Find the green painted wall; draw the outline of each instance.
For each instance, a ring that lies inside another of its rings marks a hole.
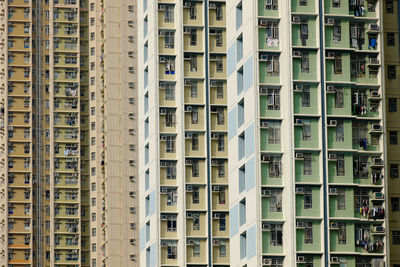
[[[313,243],[311,244],[305,244],[304,239],[305,236],[304,229],[297,229],[296,232],[296,250],[299,251],[308,251],[306,252],[313,251],[320,252],[321,250],[321,229],[320,222],[318,221],[313,221]]]
[[[281,212],[270,212],[269,209],[269,201],[270,199],[266,197],[263,197],[262,200],[262,219],[283,219],[283,213]]]
[[[260,116],[263,117],[280,117],[280,110],[268,110],[267,100],[267,96],[265,95],[260,95]]]
[[[259,79],[261,84],[279,84],[280,82],[280,76],[268,76],[267,73],[267,66],[266,62],[259,62]],[[280,71],[284,70],[283,69],[281,65],[280,67]]]
[[[338,239],[338,230],[331,229],[330,232],[330,251],[333,252],[349,252],[354,250],[355,244],[355,236],[354,232],[355,228],[353,223],[346,223],[346,244],[339,244]]]
[[[296,160],[295,163],[295,178],[296,182],[303,182],[316,183],[321,182],[321,179],[319,169],[319,155],[318,151],[316,154],[314,151],[312,158],[312,175],[305,175],[303,174],[304,164],[303,160]]]
[[[344,135],[344,141],[336,141],[336,132],[337,128],[335,127],[327,127],[328,129],[328,148],[331,149],[348,149],[353,146],[352,145],[352,125],[351,120],[345,120],[343,121]]]
[[[258,15],[260,16],[277,17],[279,16],[279,10],[266,10],[265,1],[266,0],[258,0]]]
[[[282,179],[280,178],[269,178],[269,164],[267,163],[262,163],[261,166],[261,181],[262,185],[282,185]]]
[[[338,205],[337,195],[330,195],[329,198],[329,211],[330,217],[352,218],[353,219],[355,206],[354,205],[354,190],[351,188],[346,188],[345,195],[345,209],[343,210],[339,210],[337,209]]]
[[[348,53],[343,53],[341,54],[342,60],[342,73],[340,74],[335,74],[334,71],[334,60],[330,59],[325,60],[326,66],[326,80],[329,81],[343,82],[348,81],[352,78],[351,77],[350,72],[351,74],[350,65],[350,54]]]
[[[263,233],[262,231],[262,253],[270,253],[279,254],[283,253],[283,246],[271,246],[270,244],[270,240],[271,232],[264,231]],[[285,242],[284,240],[283,242]]]
[[[322,202],[320,196],[320,187],[315,185],[312,189],[312,208],[310,209],[304,209],[304,194],[297,194],[296,197],[296,216],[305,217],[320,217],[321,215],[321,204]]]
[[[295,148],[319,148],[319,141],[320,143],[319,136],[319,124],[318,119],[314,118],[311,119],[311,140],[309,141],[304,141],[302,131],[303,133],[303,127],[301,126],[295,126],[294,131],[294,136]]]
[[[315,47],[317,44],[317,30],[316,23],[317,25],[315,18],[312,17],[300,16],[301,19],[308,19],[308,38],[306,41],[306,46],[309,47]],[[302,46],[302,42],[300,38],[300,24],[292,24],[292,45],[295,46]],[[298,1],[292,0],[292,2],[300,2]]]
[[[281,151],[281,144],[268,144],[268,133],[269,129],[261,129],[260,131],[260,135],[261,151]]]
[[[348,154],[344,154],[345,164],[345,169],[344,176],[337,176],[337,162],[335,161],[328,161],[328,175],[329,183],[353,183],[353,158],[352,154],[346,153]]]
[[[317,66],[318,66],[317,62],[318,60],[317,55],[315,51],[309,51],[309,72],[307,73],[302,73],[301,70],[301,58],[293,58],[293,80],[309,81],[313,81],[317,80]]]
[[[294,113],[297,114],[310,114],[317,115],[319,110],[319,96],[318,87],[315,85],[310,85],[310,107],[303,107],[302,104],[302,92],[294,92],[294,98],[293,96],[294,106]]]
[[[326,96],[326,100],[327,106],[326,104],[327,114],[330,115],[341,115],[350,116],[352,113],[352,107],[351,92],[351,88],[349,87],[344,86],[343,89],[343,107],[341,108],[336,108],[335,105],[335,93],[327,93]]]
[[[261,50],[265,50],[278,51],[280,48],[280,43],[278,43],[278,46],[267,46],[266,39],[266,29],[265,27],[261,27],[258,29],[259,33],[259,49]]]

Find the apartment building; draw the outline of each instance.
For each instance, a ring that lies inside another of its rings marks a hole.
[[[1,188],[0,225],[0,266],[129,266],[137,262],[136,200],[136,165],[135,88],[136,78],[135,39],[136,7],[134,2],[126,1],[48,0],[39,1],[22,0],[0,1],[0,36],[1,62],[0,119]]]
[[[385,90],[386,112],[386,131],[387,141],[386,148],[388,175],[388,189],[387,193],[389,217],[389,229],[388,234],[389,236],[391,267],[400,267],[400,256],[398,252],[400,251],[400,184],[398,171],[400,162],[400,152],[398,140],[398,136],[400,129],[398,102],[400,101],[399,82],[399,67],[400,63],[399,42],[399,31],[400,25],[398,20],[399,12],[399,8],[398,1],[383,1],[383,22],[385,69]]]
[[[387,210],[388,174],[386,161],[384,76],[383,65],[382,2],[353,0],[245,1],[227,1],[227,17],[231,18],[227,28],[227,56],[228,112],[230,239],[230,259],[234,266],[390,266]],[[388,119],[397,117],[388,115]]]
[[[228,20],[225,1],[202,1],[147,0],[138,2],[138,80],[139,130],[139,174],[140,266],[230,266],[229,234],[227,120],[226,51],[226,34],[225,25]]]

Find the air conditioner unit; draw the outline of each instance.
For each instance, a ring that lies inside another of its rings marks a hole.
[[[213,213],[213,219],[219,219],[220,217],[220,213]]]
[[[298,16],[293,16],[292,18],[292,22],[297,23],[301,22],[300,21],[300,17]]]
[[[373,195],[373,199],[378,200],[383,200],[384,198],[384,194],[381,192],[374,192]]]
[[[300,262],[305,262],[305,257],[303,256],[297,256],[297,262],[302,263]]]
[[[166,6],[165,5],[161,5],[161,3],[158,7],[158,10],[165,10],[166,8]]]
[[[270,197],[271,193],[271,190],[266,189],[262,189],[261,193],[262,195],[262,196],[266,197]]]
[[[193,186],[191,184],[187,184],[189,185],[186,185],[186,191],[192,191],[193,190]]]
[[[214,166],[218,166],[219,164],[218,160],[211,160],[211,165]]]
[[[267,121],[262,121],[261,123],[261,127],[264,128],[268,128],[269,126],[269,122]]]
[[[304,157],[303,153],[297,152],[295,154],[295,158],[298,159],[304,159]]]
[[[380,158],[373,158],[372,160],[372,164],[375,165],[384,165],[384,163],[382,159]]]
[[[184,80],[184,85],[187,86],[191,86],[191,81],[189,80]]]
[[[295,125],[298,126],[303,126],[303,123],[301,119],[296,119],[295,121]]]
[[[373,97],[380,97],[380,95],[379,91],[375,90],[374,90],[370,92],[372,98]]]
[[[304,194],[304,187],[296,187],[295,189],[295,193],[298,194]]]
[[[382,226],[374,226],[373,228],[373,232],[376,233],[384,233],[385,232],[385,228]]]
[[[160,135],[160,140],[163,141],[167,140],[167,136],[163,135],[161,137]]]
[[[296,84],[298,85],[295,85],[294,91],[296,91],[301,92],[303,89],[303,85],[302,85]]]
[[[193,161],[191,160],[185,160],[185,165],[192,165],[193,163]]]
[[[377,57],[370,57],[369,59],[369,63],[372,64],[379,64],[379,61]]]
[[[382,126],[379,124],[372,124],[371,126],[371,130],[374,131],[382,131]]]
[[[331,222],[330,224],[330,228],[333,229],[338,229],[338,223],[336,222]]]
[[[327,84],[326,91],[335,91],[335,87],[332,85],[328,85]]]
[[[212,35],[216,35],[217,33],[217,31],[213,29],[210,29],[209,34]]]
[[[335,53],[333,52],[328,52],[326,56],[326,58],[332,58],[332,60],[335,56]]]
[[[334,25],[335,21],[335,19],[333,18],[329,18],[327,19],[325,24],[328,25]]]
[[[185,27],[183,31],[185,35],[186,34],[190,34],[191,33],[191,29],[187,27]]]
[[[186,112],[192,112],[192,106],[186,106],[185,109]]]
[[[161,247],[165,247],[168,246],[168,242],[165,240],[161,240]]]
[[[270,160],[270,156],[265,155],[261,155],[261,161],[264,162],[269,162]]]
[[[159,115],[160,114],[161,115],[165,115],[167,110],[165,109],[160,109]]]
[[[185,133],[185,139],[191,139],[193,135],[192,133]]]
[[[329,195],[337,195],[338,194],[337,189],[338,188],[331,188],[333,187],[329,188]]]
[[[370,24],[369,26],[369,30],[378,31],[379,31],[380,28],[378,24]]]
[[[192,239],[188,239],[187,241],[187,245],[194,245],[194,240]]]
[[[259,89],[259,93],[265,94],[263,93],[268,93],[268,89],[263,87],[260,87]]]
[[[264,258],[262,262],[263,262],[263,265],[271,265],[272,264],[272,260],[269,258]]]
[[[330,120],[328,123],[328,127],[336,127],[337,125],[337,121],[335,120]]]
[[[268,55],[264,54],[260,54],[259,58],[262,60],[267,60],[268,59]]]
[[[189,212],[187,212],[186,217],[187,218],[193,218],[193,213]]]
[[[216,3],[209,3],[209,9],[216,9]]]
[[[215,239],[213,241],[213,246],[220,246],[220,241]]]
[[[166,59],[165,57],[159,57],[159,63],[163,63],[167,60]]]
[[[162,220],[167,220],[168,216],[166,215],[161,215],[160,218]]]
[[[270,230],[271,228],[271,224],[266,223],[262,223],[262,230]]]
[[[336,160],[337,158],[337,154],[331,153],[329,153],[328,156],[328,160]]]
[[[159,36],[165,36],[165,33],[167,33],[163,30],[159,30]]]
[[[211,80],[210,82],[210,86],[213,87],[217,87],[218,86],[218,82],[215,80]]]
[[[161,187],[161,193],[167,193],[168,192],[168,188],[166,187]]]
[[[192,6],[191,3],[192,2],[184,2],[183,4],[183,8],[190,8]]]
[[[305,228],[305,223],[301,221],[297,221],[299,222],[296,222],[296,228]]]
[[[330,260],[331,263],[339,263],[339,258],[337,257],[331,257]]]
[[[294,56],[292,57],[301,57],[301,52],[299,51],[293,51],[292,55]]]
[[[212,186],[212,191],[220,191],[220,190],[219,186]]]
[[[190,60],[191,59],[191,55],[186,53],[184,55],[184,59],[186,60]]]
[[[211,139],[218,139],[219,138],[219,134],[211,134]]]
[[[259,22],[259,26],[267,26],[267,23],[268,21],[264,19],[260,19]]]

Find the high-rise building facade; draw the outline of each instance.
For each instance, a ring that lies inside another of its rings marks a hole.
[[[136,65],[135,51],[136,21],[136,1],[55,0],[51,1],[10,0],[0,2],[0,50],[1,76],[0,103],[1,107],[0,136],[1,153],[0,230],[0,266],[129,266],[137,263],[136,198],[136,107],[135,103]]]
[[[387,144],[386,142],[387,166],[388,170],[386,175],[388,183],[388,189],[387,194],[389,217],[388,242],[390,245],[390,267],[400,267],[400,262],[400,183],[399,178],[400,150],[398,138],[400,130],[400,116],[399,109],[400,93],[399,89],[400,85],[399,74],[400,59],[399,32],[400,27],[399,20],[399,1],[386,1],[383,1],[383,42],[384,46],[385,90],[386,112],[386,128]]]
[[[138,56],[139,153],[140,253],[140,266],[229,266],[229,222],[227,124],[226,47],[226,34],[225,25],[228,20],[225,1],[202,1],[147,0],[138,2]]]
[[[229,162],[230,260],[236,266],[389,266],[389,248],[387,212],[387,182],[389,177],[386,166],[384,79],[383,73],[382,2],[353,0],[245,1],[227,1],[227,17],[231,18],[227,28],[227,58]]]

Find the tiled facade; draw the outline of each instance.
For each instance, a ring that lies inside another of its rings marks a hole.
[[[9,0],[0,2],[0,44],[1,82],[0,99],[1,110],[0,119],[1,171],[0,266],[126,266],[137,263],[136,254],[138,235],[136,228],[136,150],[135,125],[136,115],[135,94],[136,74],[135,43],[136,5],[130,1],[111,1],[57,0],[51,1]]]
[[[387,189],[388,173],[385,162],[386,156],[384,82],[383,70],[382,1],[365,1],[329,0],[271,1],[259,0],[255,1],[227,1],[227,15],[232,20],[227,26],[228,104],[230,229],[231,263],[241,266],[389,266],[388,250],[391,245],[387,238]]]
[[[138,49],[139,103],[139,161],[140,245],[141,266],[229,266],[229,220],[228,175],[227,96],[226,73],[228,67],[226,63],[226,34],[225,25],[228,20],[225,1],[195,1],[149,0],[138,2],[138,41]]]

